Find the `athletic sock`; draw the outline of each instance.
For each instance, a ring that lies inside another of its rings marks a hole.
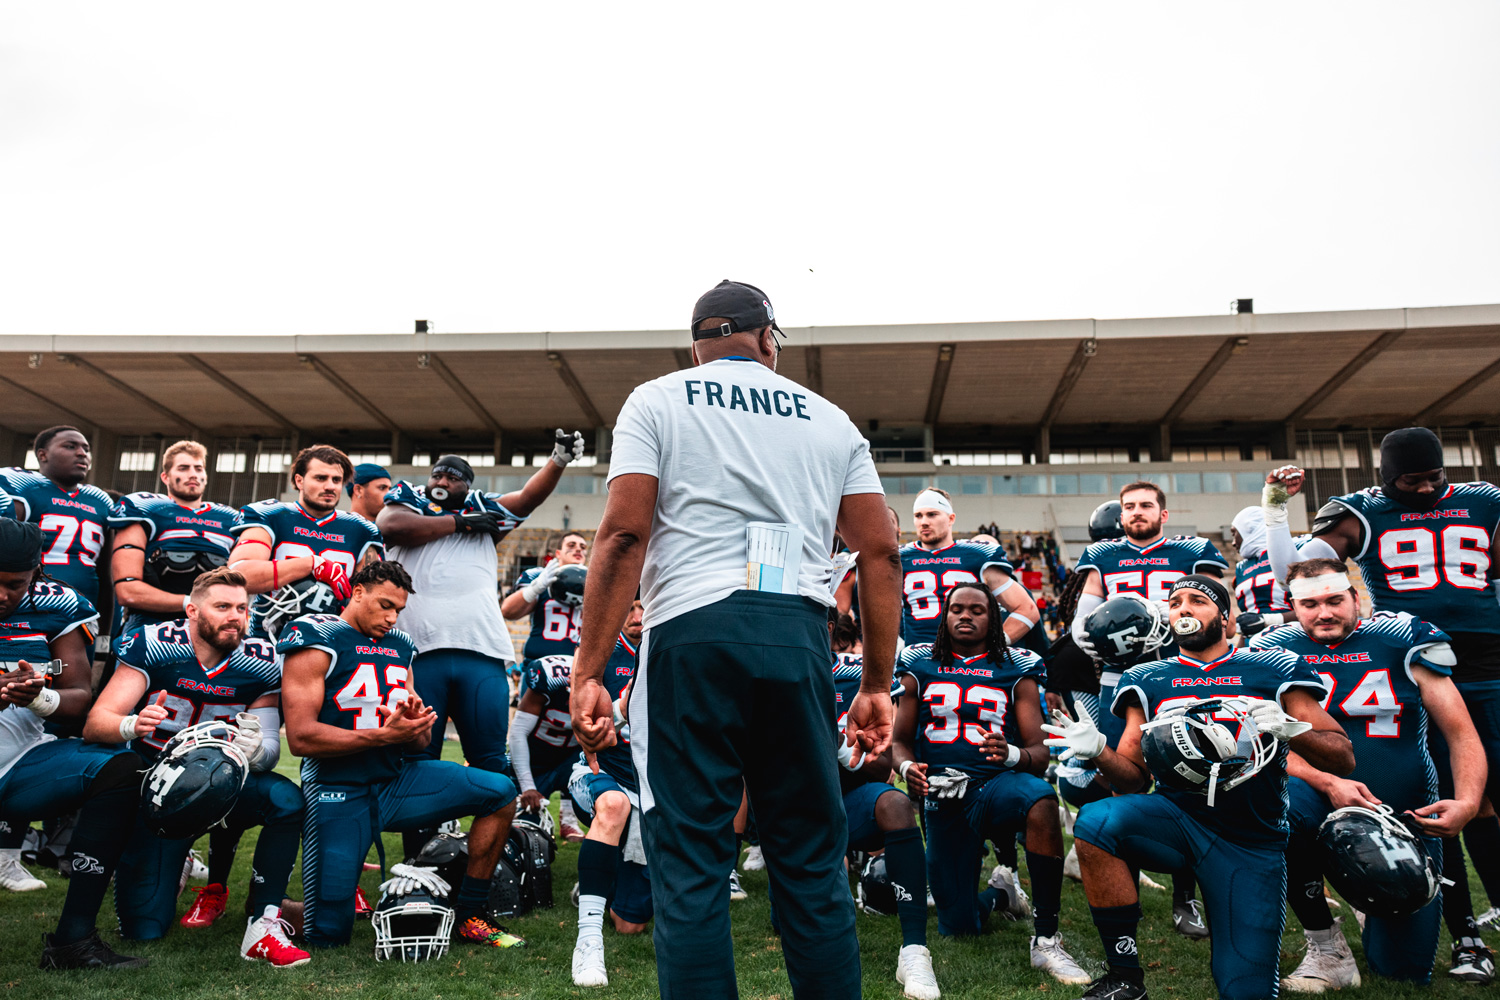
[[[609,899],[614,894],[618,861],[621,853],[620,846],[587,839],[581,844],[577,867],[579,882],[579,903],[578,938],[601,937],[604,915]]]
[[[239,844],[245,830],[240,828],[230,829],[216,826],[209,833],[208,876],[208,883],[227,887]],[[277,898],[275,905],[280,905],[281,899]],[[263,910],[254,910],[257,914]]]
[[[249,899],[252,914],[262,914],[267,906],[281,907],[301,840],[302,828],[301,816],[297,816],[289,821],[263,825],[253,853],[251,887]]]
[[[1287,903],[1306,931],[1325,930],[1333,926],[1333,918],[1324,893],[1323,871],[1315,859],[1316,846],[1297,843],[1286,853],[1287,867]]]
[[[1472,819],[1463,830],[1463,840],[1468,852],[1468,856],[1485,889],[1487,895],[1492,901],[1500,899],[1500,817],[1491,816]]]
[[[927,945],[926,862],[919,830],[915,827],[889,832],[885,836],[885,854],[887,874],[896,891],[896,908],[901,928],[903,945]]]
[[[1039,855],[1028,850],[1025,855],[1031,880],[1035,936],[1053,938],[1058,932],[1061,891],[1063,876],[1063,859]]]
[[[1455,837],[1442,839],[1443,861],[1443,876],[1454,884],[1444,886],[1441,896],[1445,923],[1452,939],[1479,937],[1479,931],[1475,920],[1464,855],[1460,839]]]
[[[1144,974],[1139,963],[1136,932],[1141,916],[1141,906],[1137,903],[1115,907],[1090,907],[1092,917],[1100,935],[1109,971],[1137,984],[1144,984]]]
[[[491,878],[478,878],[465,874],[454,901],[455,920],[460,926],[471,917],[482,916],[488,901],[491,885]]]
[[[1173,889],[1173,903],[1175,907],[1184,905],[1196,897],[1196,883],[1194,875],[1190,871],[1177,873],[1172,875]]]
[[[141,762],[135,754],[121,755],[122,764],[111,761],[94,781],[90,796],[81,809],[69,846],[69,866],[72,872],[54,939],[54,944],[69,944],[83,939],[95,932],[98,914],[127,838],[120,833],[132,829],[140,796],[137,782],[121,783],[118,775],[122,771],[131,777]],[[95,792],[93,787],[114,785]]]

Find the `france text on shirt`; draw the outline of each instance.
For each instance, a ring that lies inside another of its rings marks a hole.
[[[684,381],[688,405],[697,405],[697,397],[702,396],[706,405],[786,417],[795,416],[800,419],[811,420],[805,408],[807,397],[803,394],[779,390],[750,388],[743,391],[740,386],[730,383],[728,402],[724,399],[724,386],[719,382],[697,379]],[[747,402],[746,393],[750,396]]]

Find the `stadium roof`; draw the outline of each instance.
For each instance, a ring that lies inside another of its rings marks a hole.
[[[1134,319],[790,328],[780,371],[843,406],[860,426],[929,425],[939,441],[1056,432],[1082,433],[1162,426],[1180,429],[1285,424],[1307,427],[1493,422],[1500,399],[1500,304],[1430,308]],[[0,336],[0,427],[21,436],[55,423],[80,423],[117,434],[307,434],[370,435],[532,434],[547,427],[608,427],[634,385],[691,363],[686,333],[675,331],[361,334],[305,336]]]

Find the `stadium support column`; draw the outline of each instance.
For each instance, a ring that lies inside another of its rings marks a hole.
[[[392,464],[401,465],[407,465],[412,464],[414,445],[410,435],[404,431],[392,430],[390,437],[390,448]]]
[[[16,431],[6,427],[0,426],[0,465],[9,466],[13,465],[20,466],[24,464],[24,457],[26,440],[25,436]]]
[[[1172,460],[1172,449],[1170,424],[1160,424],[1152,429],[1148,440],[1150,460],[1154,462],[1167,462]]]
[[[1050,461],[1050,426],[1044,425],[1037,429],[1034,441],[1032,461],[1039,464],[1044,464]]]
[[[119,436],[96,425],[89,436],[92,464],[89,480],[92,484],[101,488],[112,488],[120,460]]]
[[[1297,449],[1295,424],[1288,422],[1283,424],[1272,432],[1270,443],[1270,454],[1272,459],[1290,461],[1295,460]]]
[[[609,427],[602,426],[595,428],[595,456],[598,463],[605,464],[609,463],[612,446],[612,431]]]

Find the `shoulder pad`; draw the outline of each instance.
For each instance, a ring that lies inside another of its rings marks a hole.
[[[1321,507],[1315,516],[1310,534],[1315,537],[1330,531],[1345,518],[1351,515],[1351,509],[1344,504],[1335,500],[1330,500]]]
[[[1457,665],[1457,660],[1451,646],[1448,642],[1437,642],[1418,647],[1417,652],[1421,657],[1434,664],[1451,668]]]

